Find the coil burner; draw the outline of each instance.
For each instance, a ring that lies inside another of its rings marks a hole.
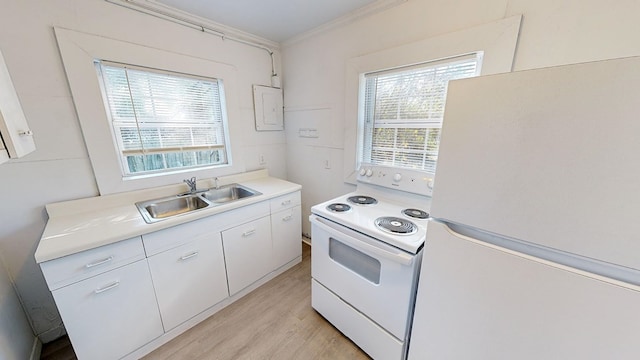
[[[422,219],[426,219],[430,217],[429,213],[419,209],[410,208],[402,210],[402,213],[407,216],[413,218]]]
[[[351,206],[347,204],[341,203],[333,203],[329,205],[328,204],[327,208],[329,211],[336,212],[345,212],[351,210]]]
[[[403,219],[395,217],[380,217],[375,220],[375,225],[380,229],[389,233],[400,235],[409,235],[413,234],[417,232],[417,226],[413,222]]]
[[[347,199],[349,202],[360,205],[370,205],[375,204],[378,202],[375,198],[368,196],[362,196],[358,195],[356,196],[352,196]]]

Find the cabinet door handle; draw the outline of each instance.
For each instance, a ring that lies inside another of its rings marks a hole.
[[[292,219],[292,215],[288,215],[284,217],[283,216],[282,221],[290,221]]]
[[[241,235],[244,237],[246,237],[254,234],[256,230],[254,229],[246,231]]]
[[[284,206],[289,205],[291,202],[291,200],[284,200],[286,201],[282,201],[281,205]]]
[[[187,255],[183,255],[185,256],[180,257],[180,261],[181,260],[183,261],[196,256],[200,253],[198,252],[194,252]]]
[[[114,282],[104,287],[94,290],[95,295],[96,294],[99,294],[106,291],[110,290],[119,286],[120,284],[119,280]]]
[[[114,257],[110,256],[106,258],[102,260],[101,260],[91,263],[85,265],[86,268],[90,268],[104,264],[109,262],[113,260],[113,258]]]

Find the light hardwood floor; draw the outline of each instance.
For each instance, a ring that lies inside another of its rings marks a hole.
[[[370,359],[367,355],[311,308],[311,272],[310,247],[304,243],[302,262],[184,333],[145,357],[144,360],[167,359],[182,360],[219,359]]]

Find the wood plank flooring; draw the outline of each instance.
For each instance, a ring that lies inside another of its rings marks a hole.
[[[169,359],[175,360],[234,359],[307,359],[311,360],[330,359],[334,360],[347,359],[370,359],[366,354],[311,308],[311,274],[310,246],[304,244],[302,262],[194,327],[146,356],[144,360]],[[69,358],[47,358],[52,360]]]
[[[65,336],[43,345],[42,350],[40,356],[40,360],[78,360],[74,352],[68,337]]]

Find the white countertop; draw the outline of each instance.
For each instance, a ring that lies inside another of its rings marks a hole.
[[[146,223],[134,203],[177,194],[185,191],[186,187],[182,184],[132,192],[69,201],[45,205],[49,218],[35,253],[36,262],[40,263],[156,231],[266,200],[302,189],[300,185],[268,176],[266,169],[224,177],[220,177],[220,185],[237,183],[262,193],[262,194],[170,218],[151,224]],[[210,179],[197,182],[199,188],[213,187]]]

